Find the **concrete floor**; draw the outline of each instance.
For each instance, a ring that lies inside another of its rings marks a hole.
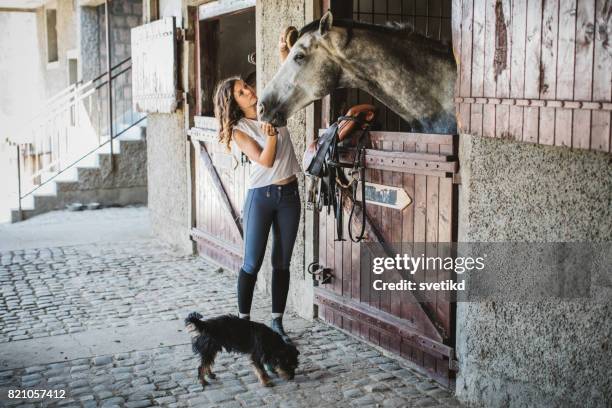
[[[148,212],[142,207],[127,207],[123,208],[109,208],[92,211],[80,211],[76,212],[64,211],[56,211],[40,215],[28,220],[14,224],[6,223],[0,224],[0,251],[65,246],[148,239],[152,238]]]

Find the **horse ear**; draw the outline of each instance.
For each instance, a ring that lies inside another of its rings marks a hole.
[[[327,32],[331,30],[333,21],[333,17],[332,12],[328,10],[322,17],[320,21],[319,29],[319,33],[322,35],[326,34]]]

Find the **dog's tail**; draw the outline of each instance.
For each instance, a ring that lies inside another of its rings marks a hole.
[[[191,312],[185,320],[185,325],[187,330],[192,337],[196,337],[201,334],[205,327],[204,322],[200,319],[204,316],[197,312]]]

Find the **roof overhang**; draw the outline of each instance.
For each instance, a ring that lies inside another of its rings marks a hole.
[[[34,12],[36,8],[42,7],[44,4],[49,2],[51,0],[0,0],[0,12]],[[104,4],[106,0],[78,0],[79,6],[98,6]]]
[[[0,11],[5,12],[31,12],[35,11],[35,9],[43,6],[45,2],[44,0],[0,0]]]

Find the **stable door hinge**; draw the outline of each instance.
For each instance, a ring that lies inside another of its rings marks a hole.
[[[454,173],[452,176],[452,183],[457,185],[461,185],[461,177],[460,173]]]
[[[190,42],[194,42],[195,40],[195,33],[193,29],[183,29],[177,28],[176,31],[176,40],[181,41]]]
[[[184,91],[182,94],[182,99],[186,104],[190,105],[194,105],[195,103],[193,96],[188,92]]]
[[[455,358],[450,358],[449,361],[449,370],[451,371],[458,372],[459,370],[459,364],[458,360],[454,359]]]

